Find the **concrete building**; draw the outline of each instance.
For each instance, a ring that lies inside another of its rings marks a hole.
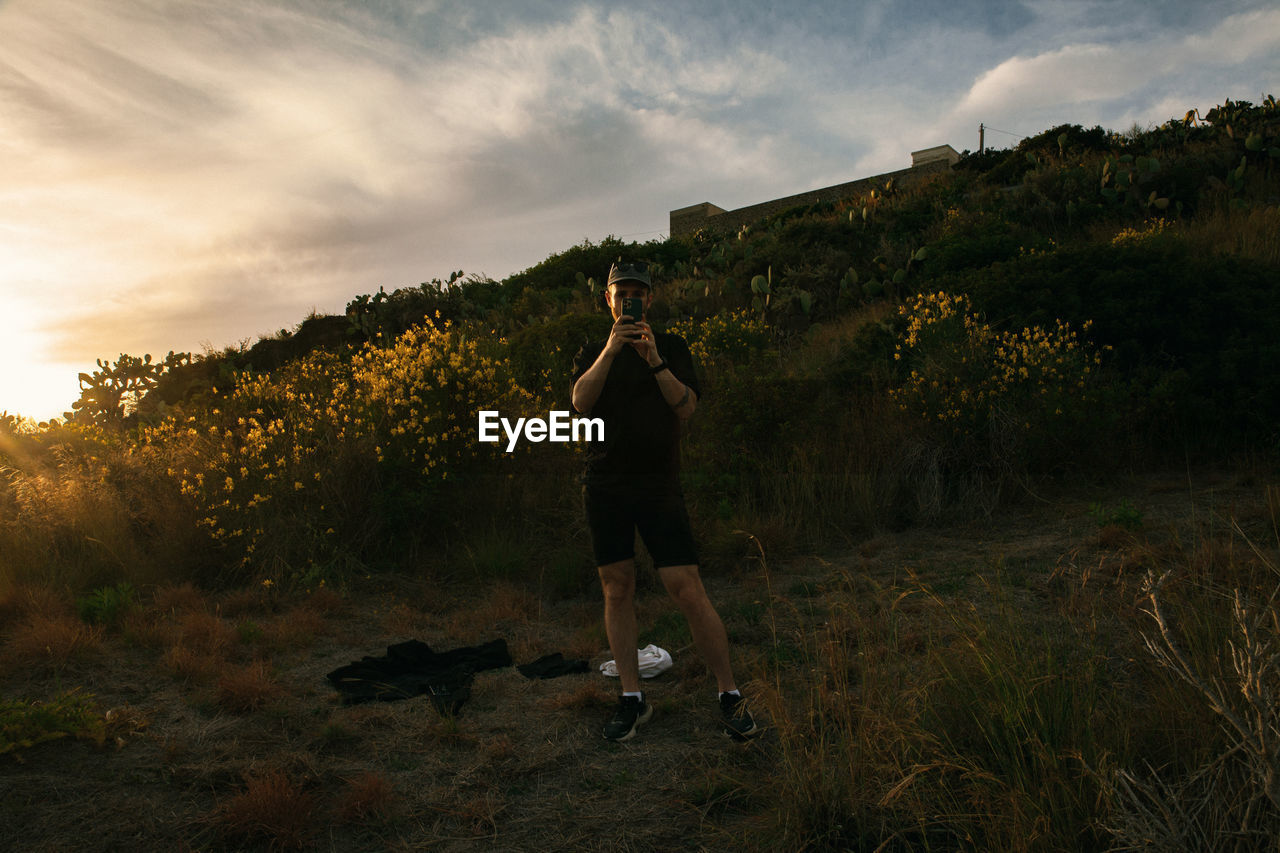
[[[959,154],[948,144],[912,152],[912,166],[906,169],[895,171],[727,211],[708,201],[670,211],[670,237],[690,235],[701,229],[711,230],[721,233],[735,231],[744,225],[793,207],[856,197],[884,184],[891,179],[900,184],[909,183],[924,176],[947,172],[959,159]]]

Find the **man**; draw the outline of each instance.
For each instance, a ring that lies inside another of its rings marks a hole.
[[[725,733],[741,740],[759,731],[733,679],[724,625],[709,600],[699,576],[697,554],[679,480],[679,438],[681,422],[693,415],[701,393],[687,343],[675,334],[655,334],[643,317],[623,313],[624,299],[638,299],[645,310],[653,299],[649,272],[643,264],[613,264],[608,277],[606,299],[615,321],[607,341],[585,345],[575,358],[571,404],[577,412],[604,420],[604,438],[589,448],[583,482],[584,501],[604,595],[606,635],[618,669],[622,692],[616,712],[603,728],[606,740],[627,741],[653,714],[640,687],[634,600],[635,584],[634,537],[638,528],[664,585],[688,621],[696,647],[717,681]]]

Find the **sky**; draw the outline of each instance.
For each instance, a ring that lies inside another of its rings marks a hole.
[[[78,374],[123,354],[215,351],[295,327],[311,313],[340,313],[356,295],[416,285],[458,271],[501,279],[585,240],[665,238],[670,210],[705,201],[730,209],[910,166],[910,151],[941,145],[976,150],[982,122],[988,146],[1003,147],[1064,122],[1121,131],[1280,91],[1280,2],[1271,0],[866,0],[541,1],[437,0],[0,0],[0,296],[8,310],[0,345],[0,410],[43,420],[60,414],[79,396]]]

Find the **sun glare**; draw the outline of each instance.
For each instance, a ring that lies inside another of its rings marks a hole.
[[[61,416],[79,396],[78,370],[75,365],[41,360],[41,354],[47,347],[31,333],[18,329],[0,336],[0,363],[4,366],[0,374],[0,410],[41,421]]]

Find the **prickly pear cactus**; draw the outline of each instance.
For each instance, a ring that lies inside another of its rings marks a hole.
[[[190,354],[169,352],[164,361],[154,361],[149,353],[140,358],[122,353],[115,363],[97,359],[98,370],[91,373],[79,373],[81,397],[72,404],[73,412],[69,414],[73,420],[107,426],[121,424],[136,411],[141,399],[156,385],[160,378],[172,368],[190,363]]]

